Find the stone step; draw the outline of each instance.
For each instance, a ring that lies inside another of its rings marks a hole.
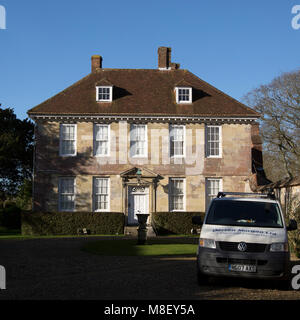
[[[137,237],[138,235],[138,226],[125,226],[124,231],[124,235],[127,236]],[[153,226],[147,226],[148,230],[147,235],[147,237],[156,237],[156,235],[152,227]]]
[[[125,226],[124,231],[124,235],[126,236],[130,236],[137,237],[138,233],[137,228],[139,227],[137,226]]]

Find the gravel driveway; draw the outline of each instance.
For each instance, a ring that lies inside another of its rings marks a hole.
[[[0,290],[0,299],[122,299],[129,300],[152,299],[173,299],[178,300],[193,299],[300,299],[300,291],[288,291],[280,290],[272,283],[238,280],[220,279],[212,281],[208,286],[197,287],[195,273],[195,258],[185,257],[108,257],[93,255],[79,250],[88,241],[101,240],[97,238],[57,238],[55,239],[12,240],[0,240],[0,264],[6,268],[7,279],[6,284],[6,290]],[[293,263],[300,264],[300,260]]]

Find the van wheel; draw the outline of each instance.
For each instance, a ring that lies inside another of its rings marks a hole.
[[[202,273],[198,270],[197,271],[197,281],[198,285],[204,285],[208,283],[208,277]]]

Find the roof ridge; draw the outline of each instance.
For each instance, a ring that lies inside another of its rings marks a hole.
[[[162,73],[172,72],[176,72],[187,71],[187,69],[175,69],[161,70],[154,68],[156,69],[148,68],[98,68],[96,74],[101,72],[102,71],[137,71],[156,71]],[[92,72],[91,74],[93,74]]]

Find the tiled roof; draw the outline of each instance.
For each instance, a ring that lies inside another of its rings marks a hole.
[[[54,114],[61,115],[133,115],[148,115],[201,116],[242,117],[259,117],[258,113],[210,85],[187,70],[172,70],[166,71],[151,69],[99,69],[94,73],[90,74],[63,91],[28,111],[29,115],[50,115]],[[187,83],[191,85],[193,89],[193,104],[177,104],[174,89],[178,83]],[[108,103],[96,102],[96,84],[108,83],[113,85],[113,101]]]

